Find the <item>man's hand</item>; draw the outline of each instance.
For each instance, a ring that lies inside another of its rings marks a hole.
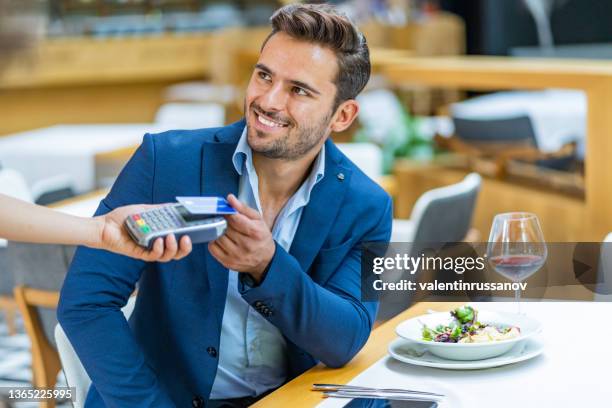
[[[169,235],[165,238],[165,243],[163,238],[157,238],[151,250],[149,250],[138,245],[131,239],[123,224],[127,216],[137,213],[152,209],[159,206],[151,205],[131,205],[118,208],[102,216],[93,218],[98,223],[99,237],[97,243],[91,246],[150,262],[164,262],[181,259],[190,253],[192,249],[191,241],[188,236],[181,237],[180,248],[173,234]]]
[[[257,283],[261,282],[265,271],[273,257],[275,252],[275,244],[270,230],[263,218],[257,211],[240,202],[234,195],[230,194],[228,198],[229,204],[239,212],[226,217],[228,226],[224,235],[208,244],[209,251],[222,265],[229,269],[244,273],[249,273]]]

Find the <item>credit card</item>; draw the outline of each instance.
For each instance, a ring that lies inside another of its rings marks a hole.
[[[176,197],[176,200],[186,208],[191,214],[208,214],[213,215],[234,214],[238,213],[235,209],[231,207],[225,198],[221,197],[210,196],[206,197],[194,196],[192,197]]]

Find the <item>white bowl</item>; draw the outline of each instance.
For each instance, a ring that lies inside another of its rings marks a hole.
[[[516,343],[528,339],[541,331],[541,323],[530,317],[513,313],[497,312],[478,310],[478,316],[477,320],[483,323],[504,326],[516,326],[520,328],[521,335],[512,339],[480,343],[446,343],[422,340],[422,329],[423,323],[432,328],[440,324],[446,325],[453,320],[449,312],[443,312],[424,315],[407,320],[397,326],[396,333],[403,338],[424,345],[430,353],[445,359],[466,361],[487,359],[501,355],[510,350]]]

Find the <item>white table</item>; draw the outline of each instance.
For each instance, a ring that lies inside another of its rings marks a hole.
[[[95,155],[112,152],[121,149],[139,145],[145,133],[162,131],[160,127],[152,123],[142,124],[104,124],[82,125],[58,125],[19,133],[0,138],[0,163],[3,167],[15,169],[24,175],[30,187],[37,182],[54,177],[62,177],[69,176],[72,181],[76,193],[82,193],[95,189]]]
[[[453,116],[466,119],[493,119],[510,118],[524,115],[530,118],[538,145],[541,150],[547,152],[553,152],[559,150],[563,144],[573,140],[577,141],[578,157],[584,158],[587,119],[587,105],[586,96],[583,92],[574,90],[549,89],[542,91],[514,91],[500,92],[479,97],[453,104],[451,110]]]
[[[88,194],[83,197],[77,197],[64,201],[66,203],[52,206],[54,209],[67,214],[84,217],[92,217],[98,207],[101,200],[106,196],[109,191],[105,190],[102,191],[98,191],[92,194]]]
[[[610,372],[612,365],[612,326],[610,317],[612,313],[612,303],[580,302],[556,302],[536,303],[522,303],[522,311],[542,322],[544,327],[541,338],[545,344],[545,352],[532,360],[497,368],[469,371],[453,371],[408,365],[388,357],[384,357],[351,381],[350,384],[384,387],[398,387],[418,389],[437,389],[448,394],[450,390],[459,400],[458,408],[493,407],[497,408],[590,407],[603,407],[612,405],[612,387]],[[510,303],[474,303],[475,308],[494,310],[514,311],[515,305]],[[348,401],[330,398],[318,405],[322,408],[342,407]]]

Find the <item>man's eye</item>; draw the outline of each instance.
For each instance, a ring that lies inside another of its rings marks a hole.
[[[310,94],[307,91],[302,88],[298,87],[294,87],[293,90],[295,94],[302,96],[307,96]]]
[[[271,79],[270,75],[264,72],[259,72],[258,75],[260,78],[266,81],[270,81]]]

